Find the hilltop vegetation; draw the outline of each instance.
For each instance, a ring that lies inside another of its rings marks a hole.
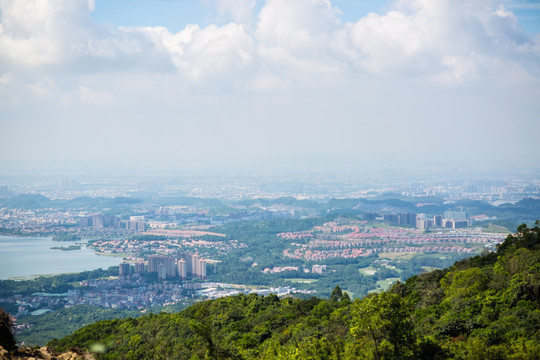
[[[99,359],[378,359],[537,359],[540,352],[540,225],[537,221],[536,226],[530,229],[523,225],[501,245],[496,253],[490,253],[457,262],[451,268],[422,274],[396,284],[388,291],[369,295],[362,299],[353,301],[337,286],[328,300],[313,298],[306,300],[287,298],[281,299],[276,296],[241,295],[198,303],[177,314],[152,314],[135,319],[111,320],[102,321],[86,327],[63,339],[50,341],[49,345],[60,351],[72,348],[80,348],[94,352]]]

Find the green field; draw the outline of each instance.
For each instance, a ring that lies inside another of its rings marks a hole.
[[[379,253],[378,256],[379,258],[396,259],[401,259],[403,260],[410,259],[417,255],[417,253],[411,252],[413,253],[393,252],[389,252],[387,253]]]
[[[484,229],[485,232],[497,233],[510,234],[511,232],[510,230],[505,227],[497,225],[491,224],[491,222],[487,228],[488,229]]]
[[[377,281],[377,286],[381,288],[383,290],[387,290],[391,285],[400,280],[400,278],[390,278],[386,279]]]
[[[376,273],[376,269],[374,267],[368,266],[370,267],[366,267],[358,269],[361,274],[371,276],[375,274]]]
[[[297,283],[310,284],[318,281],[318,279],[309,279],[297,278],[293,278],[291,279],[286,279],[284,280],[290,281],[294,283]]]

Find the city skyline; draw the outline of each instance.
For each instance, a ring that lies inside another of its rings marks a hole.
[[[540,96],[540,4],[535,1],[437,1],[407,0],[380,2],[319,1],[245,0],[158,1],[114,2],[79,0],[74,1],[0,2],[0,106],[1,116],[0,161],[5,175],[10,168],[68,168],[152,169],[163,168],[192,169],[274,167],[318,169],[322,167],[361,168],[402,166],[411,168],[452,164],[530,167],[537,172]]]

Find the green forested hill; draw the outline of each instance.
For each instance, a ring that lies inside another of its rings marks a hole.
[[[514,236],[509,236],[496,252],[458,262],[449,269],[425,273],[393,286],[389,291],[371,295],[353,302],[337,287],[328,300],[314,298],[307,300],[287,298],[281,299],[276,296],[241,295],[198,303],[180,313],[151,315],[133,319],[102,321],[86,327],[63,339],[52,341],[49,345],[59,350],[74,348],[88,349],[103,359],[403,359],[540,359],[540,230],[538,221],[532,230],[523,225]]]

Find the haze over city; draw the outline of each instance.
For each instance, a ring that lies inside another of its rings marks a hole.
[[[73,0],[37,1],[0,1],[0,162],[5,169],[101,166],[119,168],[119,164],[137,168],[178,167],[176,168],[282,164],[312,167],[336,164],[343,167],[404,164],[414,168],[428,164],[517,165],[538,169],[540,114],[540,6],[539,1],[436,1],[410,0],[375,2],[292,0],[113,1]]]

